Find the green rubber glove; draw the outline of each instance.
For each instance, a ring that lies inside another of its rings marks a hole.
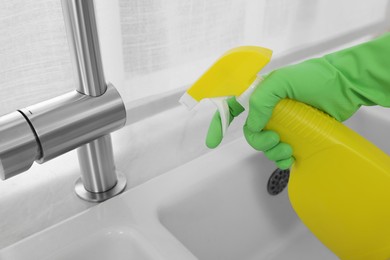
[[[284,98],[290,98],[313,106],[329,114],[341,122],[351,117],[362,105],[378,105],[390,107],[390,34],[386,34],[378,39],[315,59],[308,60],[302,63],[282,68],[270,73],[251,96],[249,104],[249,114],[244,129],[244,134],[249,144],[256,150],[263,151],[270,160],[274,160],[279,168],[284,169],[289,168],[293,162],[292,149],[288,144],[281,143],[279,136],[276,132],[263,130],[271,116],[274,108],[279,101]],[[205,144],[210,148],[215,148],[222,140],[222,134],[219,115],[217,112],[211,122]],[[231,113],[231,120],[244,110],[233,97],[228,101]]]

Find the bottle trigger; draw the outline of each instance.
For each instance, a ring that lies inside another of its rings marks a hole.
[[[222,136],[224,136],[229,126],[230,120],[230,114],[229,107],[227,101],[227,97],[220,97],[216,98],[211,98],[212,101],[216,106],[219,112],[221,119]]]

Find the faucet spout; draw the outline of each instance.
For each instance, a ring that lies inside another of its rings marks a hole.
[[[105,93],[97,97],[82,94],[75,90],[65,94],[16,111],[0,117],[0,178],[4,180],[26,171],[32,166],[33,162],[43,163],[74,149],[79,148],[78,152],[81,166],[81,178],[76,183],[76,193],[80,197],[89,201],[98,202],[105,200],[120,193],[126,187],[126,178],[115,170],[110,133],[124,126],[126,119],[126,109],[118,92],[112,84],[108,84]],[[92,159],[84,156],[93,154]],[[98,167],[98,171],[93,169]]]
[[[1,117],[0,118],[0,133],[1,131],[0,140],[0,178],[4,180],[14,176],[29,169],[35,160],[39,158],[41,153],[40,146],[33,129],[22,113],[18,111],[14,112]]]
[[[124,126],[126,118],[126,112],[122,99],[114,86],[108,84],[107,91],[102,95],[98,97],[93,97],[74,91],[62,95],[19,110],[0,117],[0,178],[4,180],[23,172],[29,169],[34,161],[41,163],[48,161],[65,153],[102,137]],[[107,166],[113,168],[112,163]]]

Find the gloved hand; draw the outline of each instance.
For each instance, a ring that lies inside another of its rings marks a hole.
[[[378,39],[315,59],[308,60],[302,63],[282,68],[270,73],[251,95],[249,105],[249,113],[244,128],[244,134],[249,144],[256,150],[263,151],[268,158],[275,161],[278,167],[282,169],[289,168],[293,162],[292,149],[289,145],[281,142],[278,134],[273,131],[263,130],[269,120],[276,105],[281,99],[288,98],[302,102],[317,108],[329,114],[340,121],[344,121],[353,115],[361,105],[378,105],[390,107],[390,34],[386,34]],[[220,117],[218,111],[211,122],[205,144],[210,148],[215,148],[222,140]],[[245,109],[233,98],[228,102],[231,113],[231,120]]]

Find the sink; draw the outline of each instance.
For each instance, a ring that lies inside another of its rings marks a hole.
[[[196,184],[191,182],[171,198],[159,211],[159,218],[162,224],[173,234],[198,258],[208,260],[223,259],[227,260],[233,259],[337,259],[303,226],[290,205],[286,191],[274,197],[267,193],[268,178],[275,169],[274,164],[251,150],[245,142],[239,139],[232,147],[199,160],[197,179],[202,175],[203,181]],[[213,165],[213,162],[225,162],[223,166]],[[210,172],[217,173],[210,177]],[[187,179],[194,178],[188,175]]]
[[[74,259],[84,259],[107,260],[105,259],[118,260],[132,259],[149,260],[156,259],[157,255],[152,253],[153,249],[148,247],[133,230],[123,227],[115,227],[104,230],[100,230],[93,234],[89,235],[77,240],[65,247],[45,258],[46,260],[53,259],[63,260]]]
[[[154,248],[148,244],[144,237],[137,230],[137,228],[132,226],[133,222],[130,215],[125,211],[118,210],[112,214],[99,205],[92,210],[87,211],[17,243],[1,251],[0,255],[0,259],[17,259],[66,260],[70,259],[77,260],[87,259],[102,260],[117,260],[134,259],[145,260],[160,259]]]
[[[240,138],[130,190],[114,198],[23,240],[0,251],[0,259],[5,260],[32,259],[111,259],[115,260],[128,259],[146,260],[150,259],[189,260],[199,259],[280,260],[334,260],[339,259],[318,241],[301,222],[291,207],[286,190],[275,196],[267,193],[267,182],[276,166],[247,145],[244,139]],[[390,143],[386,137],[390,127],[390,117],[378,108],[362,109],[362,110],[347,123],[351,127],[370,139],[386,152],[390,153]]]

